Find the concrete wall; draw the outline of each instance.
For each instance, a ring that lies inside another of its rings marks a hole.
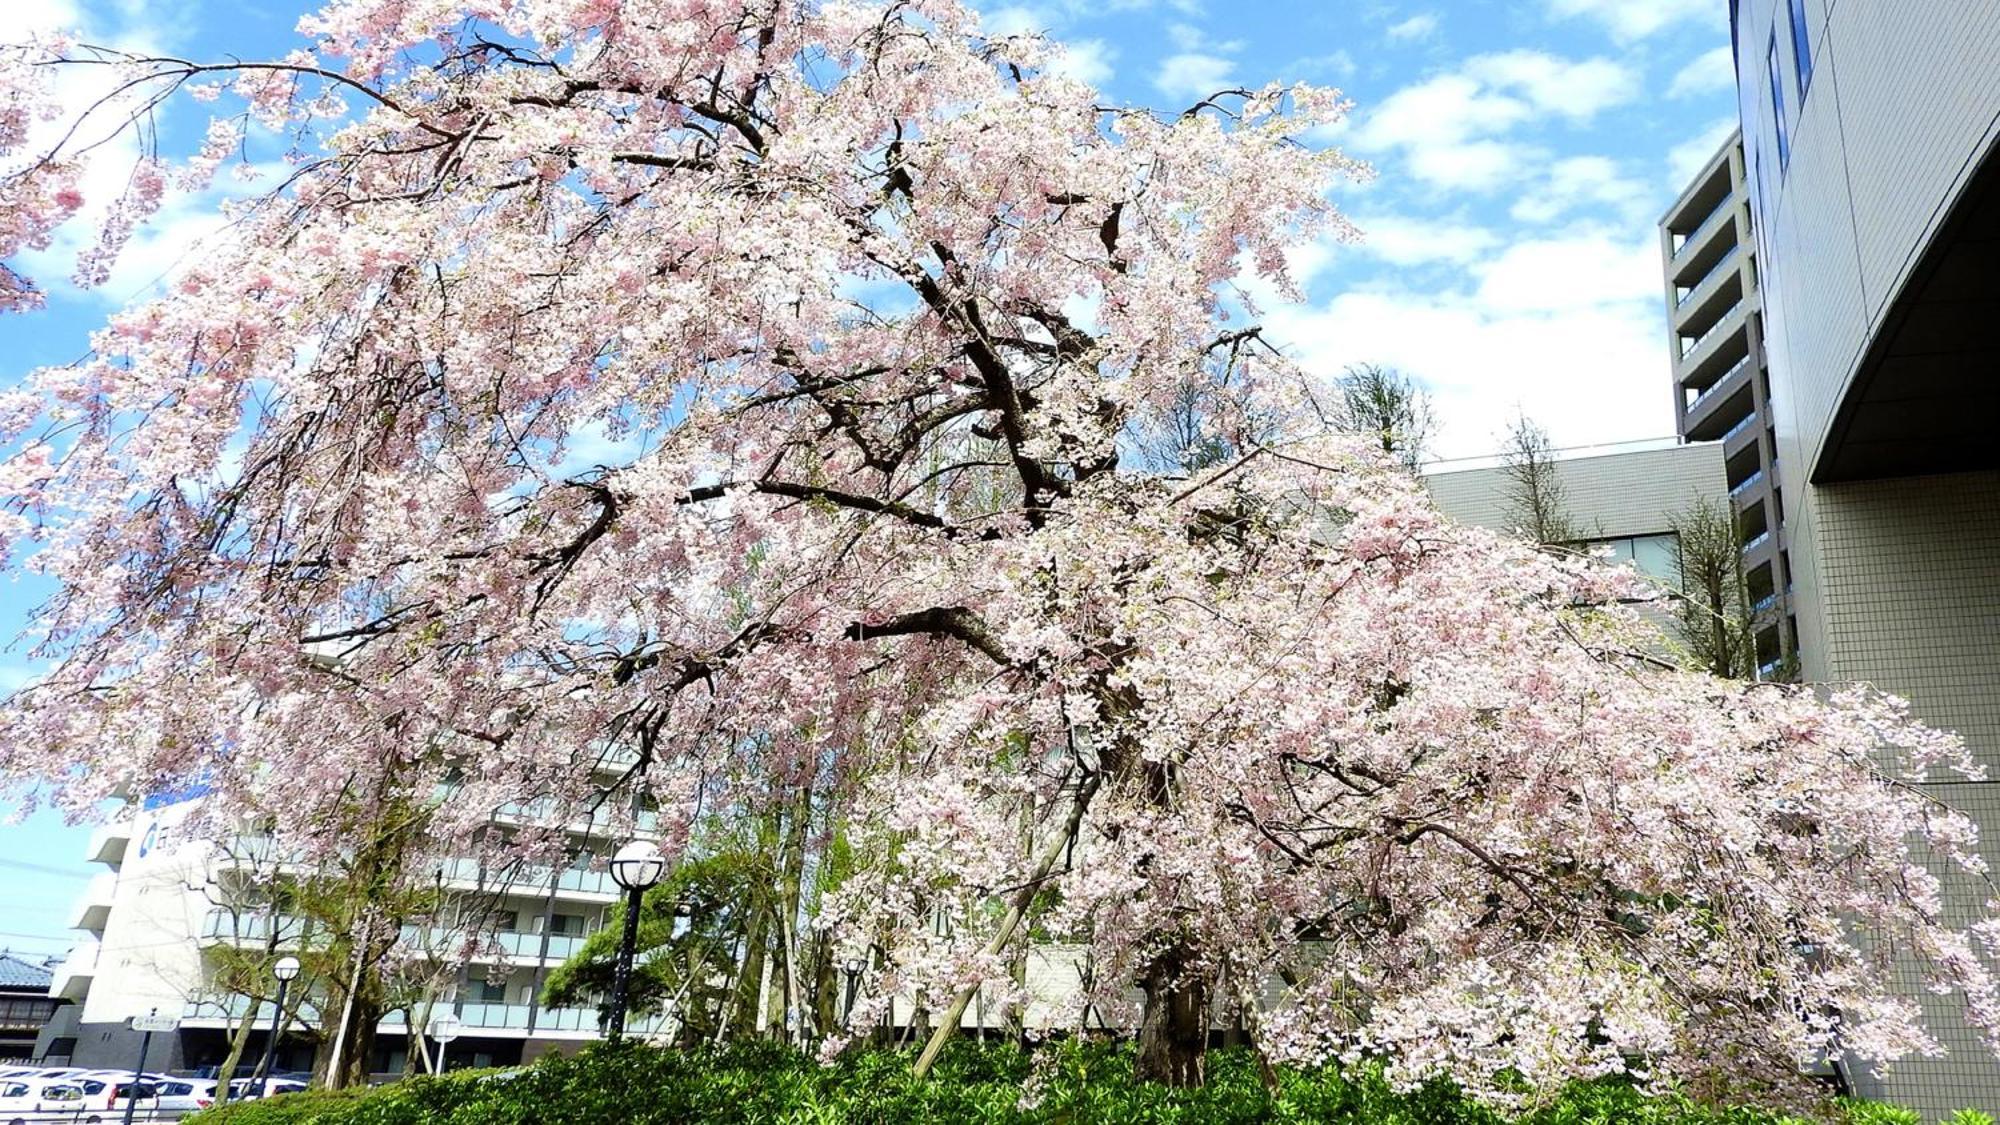
[[[1720,504],[1727,500],[1721,446],[1711,443],[1561,460],[1556,465],[1556,476],[1565,492],[1569,514],[1590,538],[1615,538],[1667,532],[1669,516],[1703,495]],[[1503,467],[1429,473],[1424,480],[1439,508],[1458,522],[1504,531],[1512,530],[1508,478]]]

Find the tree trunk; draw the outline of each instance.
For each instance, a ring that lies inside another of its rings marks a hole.
[[[1198,965],[1198,959],[1186,944],[1178,941],[1147,965],[1140,982],[1145,994],[1134,1073],[1138,1079],[1178,1087],[1198,1087],[1205,1082],[1205,1057],[1208,1044],[1210,983]]]
[[[231,1083],[253,1030],[259,1003],[255,997],[247,1007],[245,1014],[231,1033],[229,1051],[217,1071],[216,1102],[222,1104],[230,1100],[229,1093]]]

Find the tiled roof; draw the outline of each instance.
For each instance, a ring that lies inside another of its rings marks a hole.
[[[37,988],[45,990],[51,985],[53,975],[48,969],[22,960],[11,954],[0,953],[0,988]]]

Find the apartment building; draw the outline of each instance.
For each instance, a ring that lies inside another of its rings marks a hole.
[[[1765,355],[1756,245],[1741,133],[1732,136],[1701,169],[1659,223],[1677,433],[1688,442],[1720,442],[1726,473],[1727,493],[1743,551],[1743,573],[1755,623],[1756,661],[1760,678],[1783,678],[1797,669],[1797,633],[1769,375]]]
[[[1782,527],[1803,676],[1812,681],[1871,683],[1908,698],[1919,718],[1963,734],[1978,759],[2000,777],[2000,378],[2000,48],[2000,23],[1989,4],[1933,0],[1732,0],[1730,11],[1742,142],[1739,177],[1756,233],[1757,291],[1777,481],[1787,506]],[[1906,1061],[1878,1077],[1857,1073],[1856,1088],[1936,1116],[1965,1106],[2000,1107],[2000,1067],[1969,1031],[1955,1030],[1952,1004],[1912,989],[1945,1034],[1946,1057]],[[2000,859],[2000,784],[1932,784],[1933,793],[1983,824],[1989,860]]]
[[[296,947],[305,928],[303,919],[274,915],[241,893],[247,884],[287,877],[282,866],[250,836],[223,845],[187,829],[203,798],[196,792],[146,800],[132,815],[95,831],[86,857],[105,868],[87,886],[74,907],[74,925],[86,936],[55,968],[47,995],[71,1002],[42,1034],[36,1055],[65,1056],[76,1066],[130,1066],[140,1046],[128,1020],[152,1014],[179,1017],[179,1032],[155,1038],[148,1065],[152,1069],[191,1069],[220,1063],[251,1000],[218,984],[210,952],[221,945],[281,950]],[[600,1035],[595,1008],[547,1008],[537,1002],[546,973],[577,950],[621,896],[602,860],[622,842],[609,818],[601,816],[571,827],[577,860],[567,868],[492,870],[464,857],[441,862],[433,876],[460,910],[443,926],[404,928],[401,953],[419,976],[428,962],[437,973],[431,1015],[453,1014],[463,1029],[448,1051],[451,1065],[501,1065],[571,1048]],[[381,1022],[371,1071],[401,1072],[410,1047],[408,1013],[397,1011]],[[314,1045],[296,1034],[281,1049],[279,1068],[309,1069]],[[259,1004],[245,1068],[261,1053],[274,1013],[272,1004]],[[629,1026],[642,1033],[661,1021],[640,1012]],[[338,1018],[306,1001],[306,1015],[315,1022]],[[473,948],[469,965],[459,954]]]

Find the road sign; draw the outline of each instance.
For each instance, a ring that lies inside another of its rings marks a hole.
[[[133,1017],[130,1022],[131,1030],[147,1033],[166,1033],[176,1031],[180,1024],[180,1018],[169,1016],[149,1015]]]
[[[450,1015],[443,1015],[432,1020],[429,1029],[430,1037],[441,1043],[449,1043],[459,1036],[462,1026],[461,1022],[457,1017]]]

